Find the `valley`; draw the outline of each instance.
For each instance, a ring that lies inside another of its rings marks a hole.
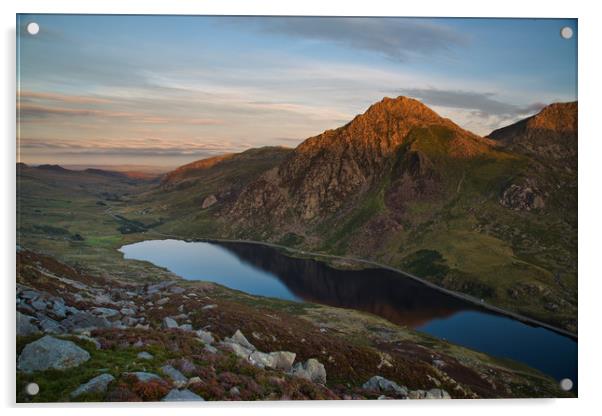
[[[161,176],[122,174],[95,169],[74,171],[55,165],[17,166],[18,299],[37,330],[18,338],[19,351],[42,336],[41,320],[58,316],[32,313],[30,301],[20,295],[31,289],[44,299],[58,298],[84,314],[95,308],[133,309],[135,322],[116,314],[114,323],[84,331],[102,345],[97,351],[66,327],[55,334],[93,352],[85,372],[68,382],[53,380],[53,369],[41,374],[53,395],[42,397],[51,401],[68,399],[68,393],[105,366],[107,349],[116,353],[108,372],[116,379],[106,396],[91,395],[87,398],[107,400],[118,386],[123,394],[139,389],[126,373],[141,371],[161,373],[160,364],[194,362],[186,386],[204,399],[237,399],[229,390],[237,386],[245,399],[306,398],[375,398],[382,396],[422,398],[434,388],[452,397],[555,397],[572,394],[559,391],[557,380],[516,362],[492,357],[416,331],[403,322],[393,322],[365,311],[354,311],[347,306],[282,300],[248,294],[214,283],[185,281],[171,271],[144,261],[123,258],[118,249],[129,244],[171,236],[184,240],[213,239],[249,240],[281,245],[296,250],[293,257],[312,259],[310,254],[365,259],[413,274],[429,283],[577,335],[577,236],[576,103],[556,104],[524,121],[479,138],[414,100],[403,97],[382,100],[342,127],[308,139],[296,148],[265,147],[194,162]],[[261,351],[295,352],[299,364],[316,357],[329,377],[299,381],[294,371],[258,366],[243,357],[229,339],[239,329]],[[103,292],[100,300],[77,298],[78,286],[59,279],[66,276],[85,285],[85,293]],[[381,376],[406,389],[362,387],[374,376]],[[362,269],[355,264],[334,258],[325,262],[336,269]],[[217,343],[198,344],[196,330],[211,331]],[[165,319],[182,315],[180,304],[187,313],[163,335]],[[134,358],[143,348],[158,358],[150,363]],[[166,394],[175,385],[165,376],[157,389]],[[223,373],[244,374],[245,378],[232,382],[224,379]],[[31,377],[20,373],[18,383],[26,383]],[[147,290],[151,284],[165,285],[155,292]],[[165,295],[175,302],[157,304]],[[139,390],[132,398],[145,399]]]

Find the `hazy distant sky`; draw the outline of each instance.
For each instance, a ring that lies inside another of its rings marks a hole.
[[[212,155],[268,145],[297,146],[303,139],[342,125],[385,96],[412,95],[474,133],[482,134],[536,112],[545,103],[576,100],[577,20],[542,20],[248,17],[41,15],[21,15],[18,21],[18,96],[20,160],[27,163],[118,165],[128,164],[174,166]],[[23,28],[32,20],[40,24],[39,35],[31,36]],[[560,28],[570,25],[576,33],[572,40],[561,39]]]

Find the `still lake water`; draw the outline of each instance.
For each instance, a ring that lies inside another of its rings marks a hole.
[[[558,380],[568,377],[577,385],[577,341],[546,329],[528,325],[507,317],[492,313],[478,306],[438,291],[402,274],[382,269],[338,270],[314,260],[291,258],[272,248],[256,244],[192,242],[177,240],[150,240],[125,246],[120,249],[126,259],[144,260],[165,268],[186,279],[211,281],[252,294],[296,301],[305,301],[369,312],[393,322],[486,353],[519,361],[550,375]]]

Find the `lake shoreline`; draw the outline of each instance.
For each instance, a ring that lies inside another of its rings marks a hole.
[[[319,253],[296,249],[273,243],[251,240],[242,240],[211,238],[177,238],[181,240],[195,242],[236,243],[261,245],[290,252],[309,256],[318,261],[315,257],[319,257],[340,260],[346,260],[390,271],[412,279],[431,288],[446,294],[478,306],[500,315],[508,317],[529,325],[539,326],[552,331],[558,334],[572,339],[578,342],[578,334],[565,330],[535,319],[483,302],[469,295],[454,291],[440,286],[412,274],[399,269],[370,260]]]
[[[390,271],[412,279],[433,289],[445,294],[470,303],[494,313],[513,319],[525,324],[533,326],[538,326],[549,330],[578,342],[578,334],[566,330],[533,318],[528,317],[481,301],[469,295],[442,287],[405,271],[378,262],[365,259],[312,252],[304,250],[296,249],[278,244],[263,241],[231,239],[211,237],[200,237],[192,238],[163,233],[152,229],[146,229],[144,233],[152,233],[167,238],[190,242],[238,243],[259,245],[272,248],[294,254],[296,253],[311,257],[318,261],[320,261],[316,258],[321,258],[352,261],[358,263]],[[111,207],[104,211],[111,217],[116,216],[111,211]]]

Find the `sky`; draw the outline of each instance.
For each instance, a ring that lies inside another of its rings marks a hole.
[[[418,99],[466,129],[482,135],[537,112],[547,103],[577,100],[577,21],[573,19],[448,19],[402,18],[162,16],[74,15],[19,15],[17,21],[17,72],[18,160],[30,164],[50,163],[89,166],[134,165],[155,166],[166,169],[207,157],[266,145],[294,147],[307,138],[341,126],[384,97],[409,96]],[[39,23],[39,34],[30,36],[25,29],[29,22]],[[576,35],[567,40],[560,36],[560,29],[569,25]]]

